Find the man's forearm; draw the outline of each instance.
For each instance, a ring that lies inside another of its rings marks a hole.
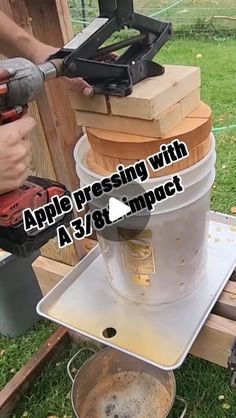
[[[10,58],[20,56],[28,59],[37,64],[44,62],[48,57],[58,49],[44,44],[39,41],[31,35],[27,33],[24,29],[20,28],[18,25],[2,12],[0,10],[0,52]]]
[[[0,11],[0,52],[10,58],[17,57],[21,57],[26,58],[36,64],[41,64],[47,60],[49,56],[57,52],[60,49],[42,43],[35,38],[17,25],[17,24]],[[85,81],[78,77],[72,80],[70,79],[66,79],[70,86],[76,91],[83,92],[87,96],[93,95],[93,88]]]

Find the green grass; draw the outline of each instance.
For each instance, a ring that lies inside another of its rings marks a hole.
[[[183,367],[176,373],[177,383],[177,390],[179,395],[187,399],[189,405],[188,414],[188,418],[236,418],[236,395],[235,390],[231,389],[229,385],[230,378],[230,374],[227,370],[189,356]],[[222,401],[218,400],[220,395],[223,395],[225,399]],[[224,409],[225,405],[229,406],[230,409]]]
[[[204,40],[176,39],[166,45],[157,57],[157,61],[162,64],[178,64],[200,66],[202,77],[202,99],[211,106],[213,113],[213,119],[214,127],[219,127],[234,124],[236,124],[236,44],[233,39],[221,39],[208,41]],[[220,212],[230,213],[230,208],[236,205],[236,129],[227,131],[216,135],[217,145],[217,176],[212,195],[212,209]],[[201,54],[202,58],[197,58],[197,54]]]
[[[236,46],[235,41],[228,39],[221,39],[212,41],[194,40],[184,40],[176,39],[169,43],[158,56],[158,62],[163,63],[199,65],[202,71],[202,95],[204,100],[212,106],[214,117],[214,127],[236,123]],[[236,418],[236,392],[229,387],[230,373],[224,369],[195,358],[189,357],[181,369],[176,373],[178,393],[187,399],[189,406],[189,418]],[[40,378],[36,381],[28,395],[24,398],[21,406],[16,412],[13,418],[29,417],[34,418],[46,418],[50,416],[62,417],[72,417],[69,395],[71,385],[66,372],[66,363],[75,350],[75,347],[65,353],[57,363],[46,368]],[[236,205],[236,130],[217,135],[217,151],[218,155],[217,168],[217,179],[213,191],[211,208],[223,212],[230,213],[230,208]],[[2,337],[0,339],[0,351],[5,350],[0,357],[0,388],[4,385],[20,367],[53,331],[56,327],[46,322],[40,322],[36,328],[20,338],[13,340]],[[219,395],[225,395],[225,401],[219,401]],[[229,410],[224,409],[224,403],[230,406]],[[196,58],[196,54],[203,54],[201,59]]]
[[[151,16],[159,20],[171,21],[175,30],[178,31],[186,31],[189,33],[194,30],[204,33],[210,29],[224,30],[229,31],[235,31],[235,23],[236,22],[224,19],[215,19],[211,22],[208,21],[214,16],[236,16],[236,5],[234,0],[179,0],[178,4],[176,0],[161,0],[157,1],[153,0],[134,0],[135,10],[140,13]],[[86,22],[91,22],[94,18],[98,16],[98,0],[85,0],[85,16]],[[81,0],[69,0],[71,15],[74,24],[83,21],[83,17],[81,5]]]

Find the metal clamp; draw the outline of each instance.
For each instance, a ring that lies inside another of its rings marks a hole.
[[[69,361],[67,365],[67,372],[69,377],[73,384],[74,383],[74,379],[71,373],[71,367],[73,363],[76,359],[80,357],[80,355],[84,352],[91,352],[92,354],[96,354],[97,352],[96,350],[92,348],[88,348],[84,347],[85,348],[80,349]]]
[[[227,364],[228,364],[228,368],[232,371],[231,386],[231,387],[235,389],[236,387],[236,338],[235,338],[231,351],[230,356],[229,356]]]

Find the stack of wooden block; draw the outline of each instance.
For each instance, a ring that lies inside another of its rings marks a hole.
[[[77,124],[85,127],[91,147],[87,160],[89,167],[100,174],[106,174],[115,170],[118,164],[128,165],[145,158],[159,151],[161,145],[175,139],[183,140],[187,144],[189,151],[189,157],[184,160],[155,173],[149,173],[153,176],[161,176],[182,170],[194,164],[203,158],[209,151],[211,144],[211,109],[201,101],[200,89],[201,85],[200,69],[195,67],[167,65],[165,74],[161,76],[144,80],[134,87],[133,93],[127,97],[106,97],[102,95],[97,95],[87,98],[77,93],[71,93],[72,108],[76,111]]]

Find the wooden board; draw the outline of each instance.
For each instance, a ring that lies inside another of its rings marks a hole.
[[[151,178],[165,176],[180,172],[190,167],[198,162],[206,156],[210,149],[212,141],[210,136],[205,140],[199,144],[195,147],[189,150],[189,157],[183,160],[173,164],[158,171],[154,172],[153,170],[149,169],[149,174]],[[87,165],[89,169],[101,175],[109,175],[117,170],[117,166],[120,164],[127,166],[135,164],[139,160],[129,159],[131,160],[121,158],[117,159],[117,158],[108,157],[98,153],[94,153],[91,149],[87,156]]]
[[[59,281],[73,270],[73,267],[53,260],[48,259],[44,257],[39,257],[33,264],[33,269],[39,283],[43,295],[46,295]]]
[[[181,108],[182,118],[183,119],[191,114],[193,115],[193,111],[196,110],[196,112],[201,103],[201,94],[200,89],[197,89],[182,99],[180,103],[181,104]]]
[[[37,104],[38,103],[34,102],[29,105],[29,109],[28,114],[32,116],[36,121],[36,127],[29,135],[31,141],[33,152],[33,157],[31,169],[32,170],[32,174],[41,177],[46,177],[56,181],[56,176],[53,164],[48,146],[44,132],[42,123]],[[3,0],[0,4],[0,10],[7,14],[9,17],[14,18],[15,21],[26,29],[26,25],[24,4],[20,3],[21,9],[16,8],[12,8],[10,2],[7,0]],[[42,248],[42,254],[50,256],[55,256],[54,247],[51,242]],[[67,262],[65,255],[59,252],[57,255],[58,258],[64,262]],[[40,159],[38,157],[40,153],[44,155],[44,158]],[[0,59],[5,59],[5,56],[0,56]],[[30,30],[29,26],[28,28],[29,32]]]
[[[87,130],[88,139],[92,148],[95,153],[99,153],[106,156],[116,158],[122,158],[134,160],[139,159],[144,159],[157,152],[162,144],[168,144],[174,139],[178,139],[184,141],[189,149],[193,148],[204,141],[210,134],[212,128],[211,115],[211,109],[206,104],[202,103],[198,109],[198,117],[191,117],[191,114],[186,118],[163,138],[156,138],[137,135],[121,134],[123,133],[111,132],[106,130],[89,128]]]
[[[225,289],[225,290],[221,295],[215,307],[213,312],[218,315],[234,321],[236,321],[236,284],[234,281],[230,281]]]

